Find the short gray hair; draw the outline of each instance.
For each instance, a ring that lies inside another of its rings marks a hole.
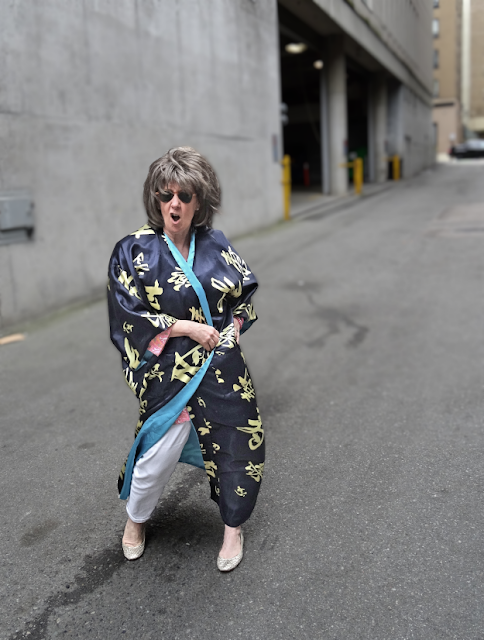
[[[163,229],[163,219],[160,208],[160,202],[156,192],[166,189],[172,183],[177,185],[183,190],[196,194],[200,206],[193,219],[192,226],[197,227],[204,225],[211,227],[213,216],[220,206],[221,196],[221,190],[217,176],[207,159],[191,147],[177,147],[171,149],[161,157],[152,163],[144,184],[143,200],[149,223],[153,228]]]

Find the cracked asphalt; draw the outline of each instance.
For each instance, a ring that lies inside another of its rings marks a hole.
[[[29,326],[25,340],[0,347],[0,404],[2,501],[0,591],[0,640],[67,638],[199,640],[305,640],[484,639],[484,509],[483,355],[484,189],[483,162],[463,162],[438,167],[330,215],[315,214],[237,240],[234,244],[261,281],[255,300],[259,320],[241,340],[256,387],[267,438],[266,474],[256,510],[246,526],[246,553],[242,564],[230,575],[219,574],[215,564],[223,528],[203,472],[180,464],[148,527],[146,554],[137,562],[125,562],[119,545],[126,514],[116,491],[117,474],[132,441],[138,407],[121,374],[118,356],[108,338],[106,304],[102,301]]]

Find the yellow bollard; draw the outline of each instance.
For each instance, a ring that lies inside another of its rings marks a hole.
[[[362,191],[363,179],[363,158],[357,157],[354,161],[354,185],[356,194],[361,195]]]
[[[283,158],[282,163],[283,170],[282,173],[283,197],[284,201],[284,219],[289,221],[290,217],[290,211],[291,189],[291,160],[290,156],[286,154]]]
[[[362,158],[357,157],[355,160],[345,163],[340,164],[339,166],[353,169],[353,181],[356,194],[361,195],[362,193],[362,188],[364,180],[363,162]]]
[[[400,158],[397,154],[392,157],[392,168],[393,180],[400,180]]]

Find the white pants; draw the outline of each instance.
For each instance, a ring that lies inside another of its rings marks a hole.
[[[173,424],[164,436],[143,455],[136,463],[133,470],[130,493],[126,507],[129,518],[135,523],[142,523],[148,520],[155,508],[174,470],[190,434],[191,424],[189,421],[179,424]]]

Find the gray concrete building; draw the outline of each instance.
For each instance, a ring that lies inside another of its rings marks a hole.
[[[58,307],[98,295],[104,286],[107,261],[115,242],[145,222],[141,199],[142,186],[149,164],[172,146],[192,145],[207,156],[219,174],[223,189],[223,213],[216,222],[230,237],[272,224],[282,217],[281,153],[291,154],[294,185],[342,195],[350,187],[351,171],[341,166],[352,153],[364,157],[367,181],[386,181],[389,155],[402,156],[404,176],[410,176],[432,163],[435,149],[431,129],[432,51],[430,0],[235,0],[60,0],[0,2],[0,330],[17,321],[30,320]],[[288,125],[281,125],[281,101],[288,106]],[[289,53],[291,44],[302,45],[297,53]]]
[[[288,123],[284,128],[285,151],[293,157],[293,175],[295,185],[308,183],[308,164],[310,184],[321,185],[326,193],[346,193],[351,172],[342,166],[348,157],[359,156],[364,160],[365,180],[380,182],[388,178],[388,158],[397,154],[403,161],[403,176],[413,175],[432,163],[435,149],[431,119],[432,81],[432,0],[307,0],[280,0],[281,62],[282,100],[288,104]],[[299,54],[290,53],[293,41],[304,43],[307,48]]]

